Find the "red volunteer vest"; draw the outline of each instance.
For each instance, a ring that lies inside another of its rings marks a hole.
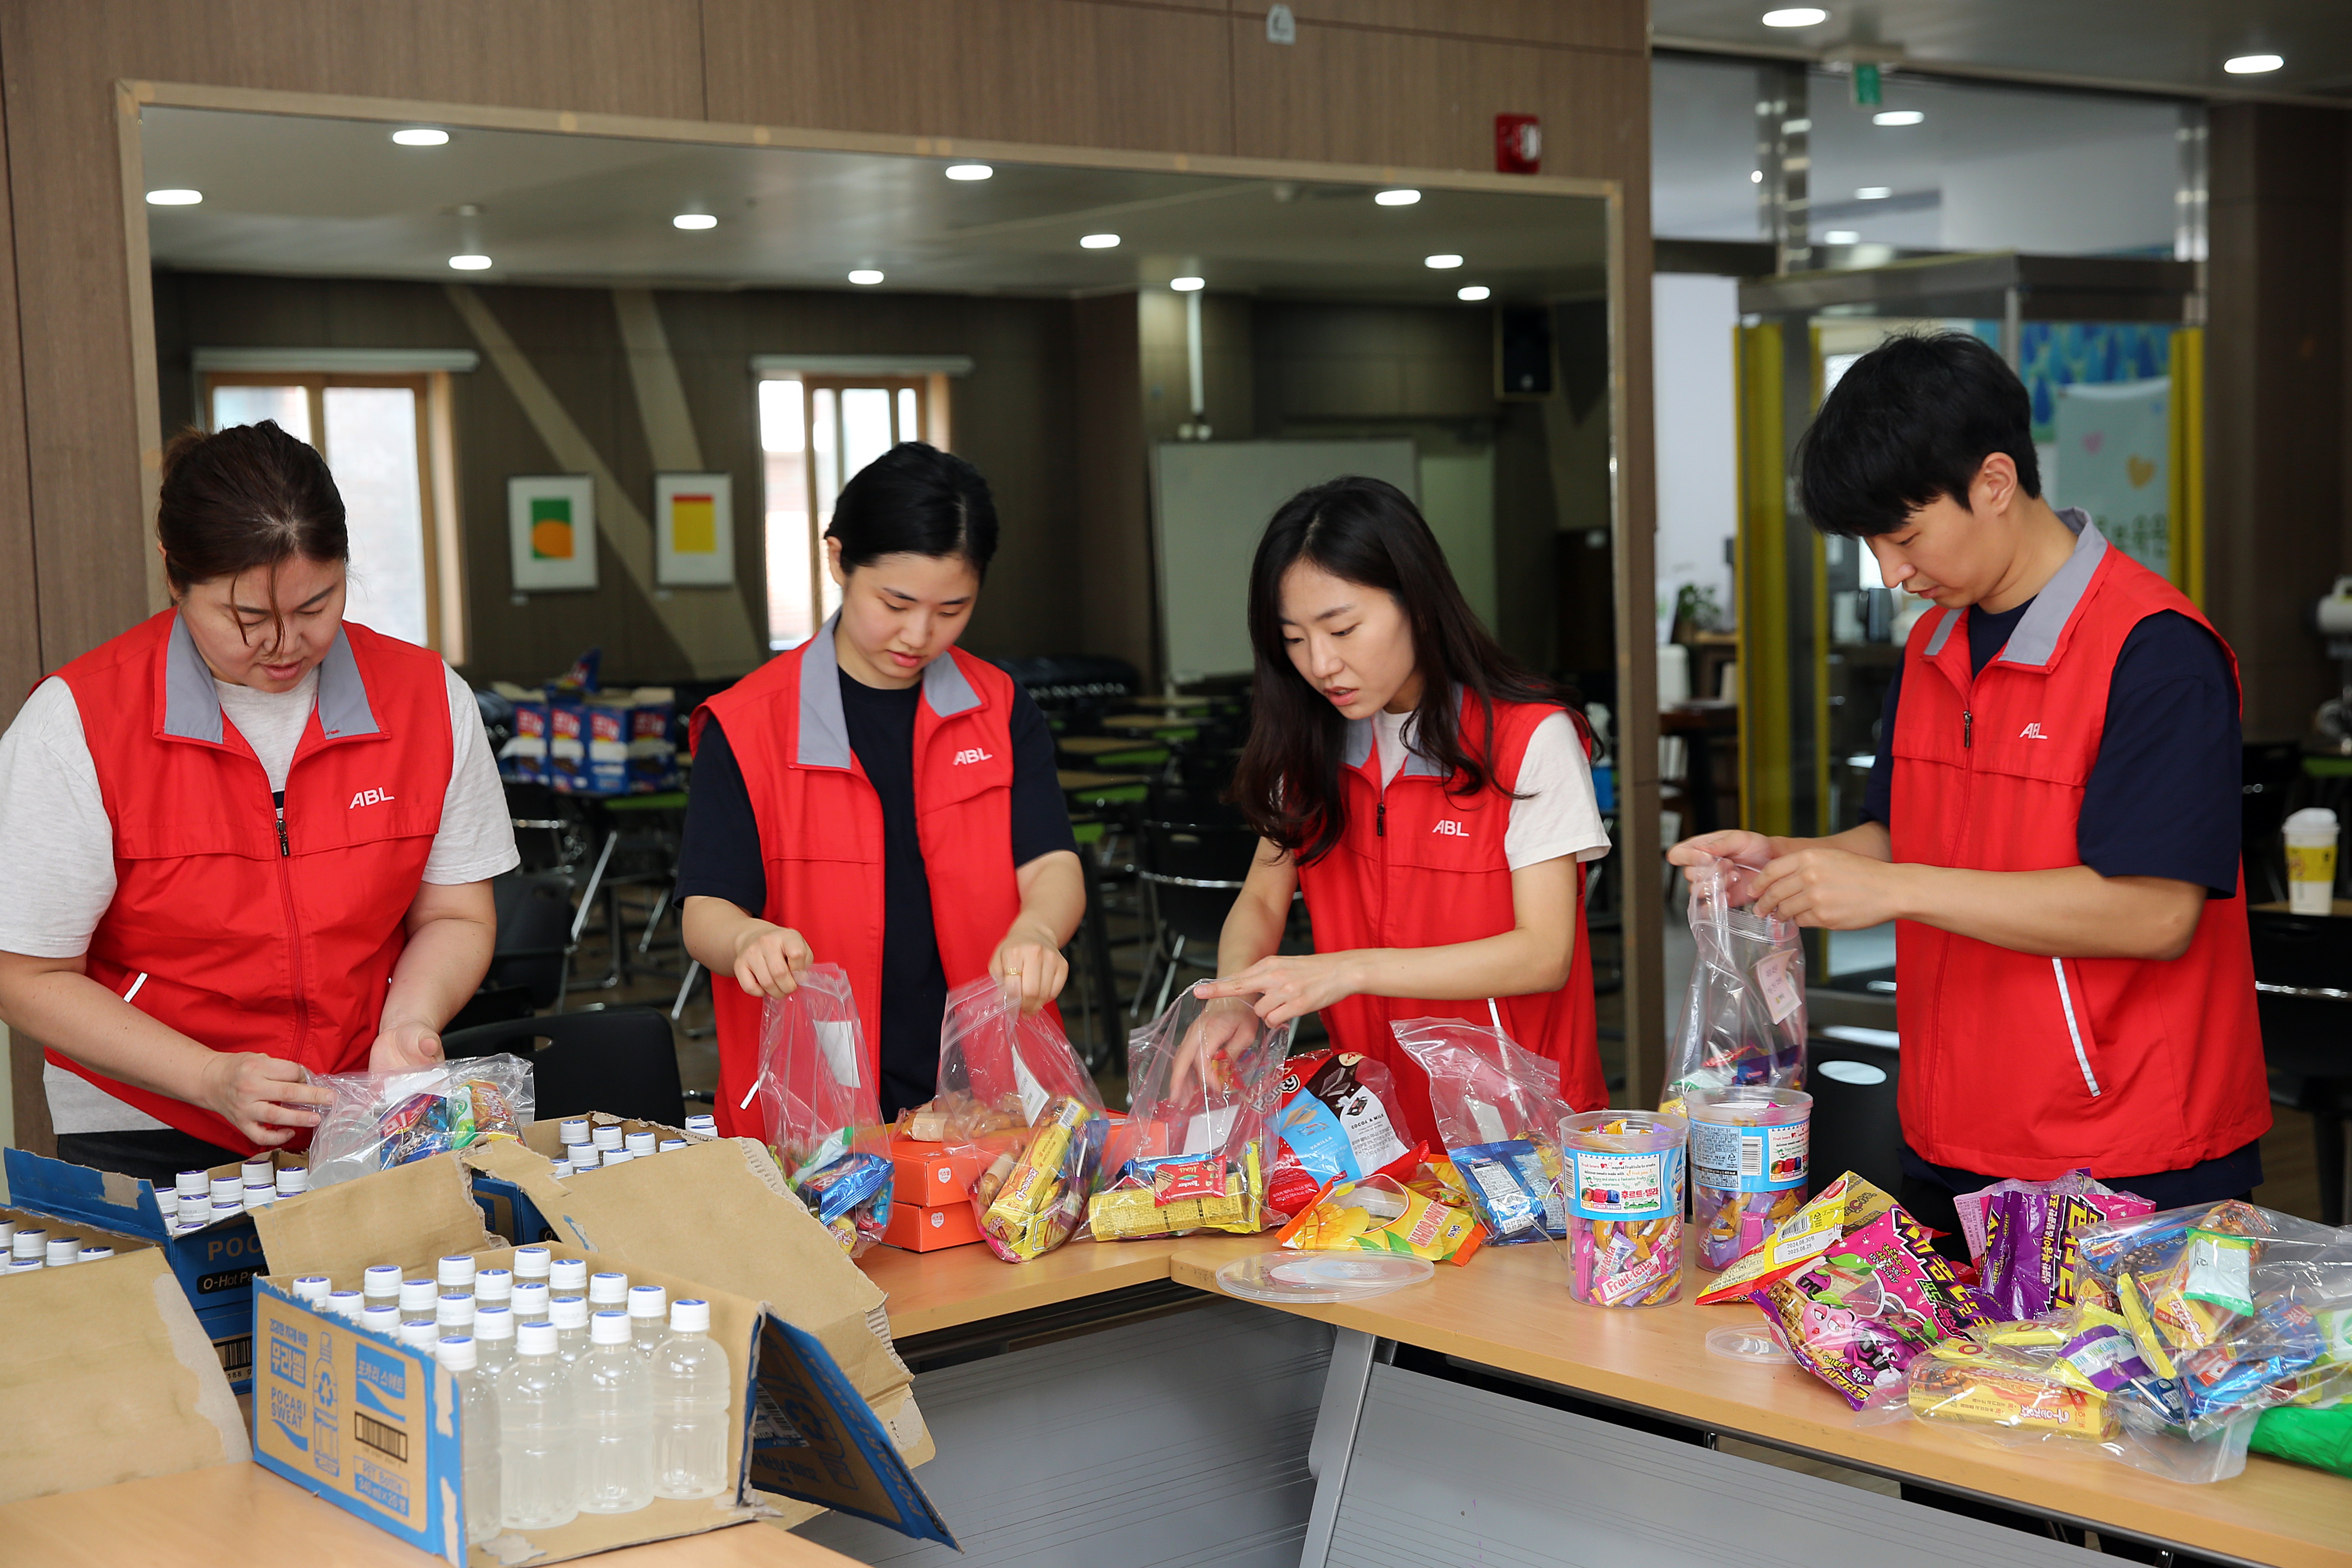
[[[767,890],[761,918],[802,932],[817,960],[844,966],[858,1002],[870,1070],[879,1079],[878,1016],[886,918],[884,823],[880,799],[847,742],[831,619],[814,639],[772,661],[703,705],[693,720],[697,737],[706,716],[719,720],[743,774],[757,822]],[[1012,854],[1011,802],[1013,765],[1009,721],[1015,688],[1009,675],[982,660],[953,648],[924,669],[913,746],[917,819],[940,959],[950,990],[982,975],[1021,907]],[[759,1109],[740,1104],[758,1077],[761,1001],[745,994],[730,975],[717,975],[712,988],[720,1061],[715,1115],[721,1136],[765,1136]]]
[[[1298,868],[1318,952],[1448,945],[1496,935],[1513,930],[1516,918],[1505,842],[1512,801],[1497,788],[1460,796],[1420,756],[1412,754],[1383,792],[1371,722],[1351,722],[1340,783],[1346,829],[1330,853]],[[1487,1000],[1440,1001],[1353,995],[1323,1009],[1322,1018],[1335,1048],[1363,1053],[1388,1065],[1395,1078],[1412,1137],[1438,1144],[1426,1074],[1394,1041],[1390,1022],[1412,1017],[1455,1017],[1489,1026],[1498,1013],[1503,1030],[1524,1047],[1560,1064],[1560,1096],[1578,1110],[1605,1108],[1608,1098],[1598,1054],[1591,968],[1582,899],[1584,868],[1580,866],[1571,974],[1557,992],[1496,998],[1491,1015]],[[1562,710],[1548,705],[1496,703],[1493,774],[1499,784],[1514,788],[1528,741],[1541,721]],[[1465,743],[1478,745],[1485,727],[1476,700],[1465,695],[1462,721]]]
[[[1903,1062],[1899,1110],[1906,1141],[1927,1161],[1985,1174],[2043,1182],[2084,1165],[2107,1180],[2178,1169],[2240,1149],[2271,1126],[2242,877],[2231,899],[2208,899],[2189,951],[2171,962],[2036,957],[1906,921],[1897,926],[1897,1005]],[[2005,649],[1972,679],[1963,610],[1923,616],[1908,639],[1893,747],[1892,850],[1895,861],[2007,872],[2076,866],[2079,806],[2099,748],[2115,662],[2132,627],[2149,615],[2173,610],[2212,628],[2181,593],[2108,543],[2078,510],[2061,514],[2081,535],[2074,553],[2025,614]]]
[[[74,660],[58,673],[74,696],[113,831],[117,892],[89,942],[85,973],[157,1020],[220,1052],[266,1052],[322,1074],[363,1069],[440,816],[453,759],[445,668],[437,655],[347,622],[320,666],[316,704],[286,777],[283,836],[265,769],[222,710],[210,674],[175,612],[166,611]],[[247,1154],[256,1148],[212,1111],[113,1081],[51,1050],[46,1058],[183,1131]]]

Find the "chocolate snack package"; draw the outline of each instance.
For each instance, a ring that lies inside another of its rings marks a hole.
[[[1282,1100],[1275,1121],[1277,1142],[1269,1179],[1269,1199],[1286,1213],[1298,1213],[1320,1188],[1336,1180],[1356,1181],[1390,1167],[1411,1153],[1398,1131],[1404,1123],[1392,1077],[1384,1064],[1358,1053],[1329,1050],[1289,1058],[1283,1065]]]

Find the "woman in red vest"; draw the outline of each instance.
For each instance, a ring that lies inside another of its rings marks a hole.
[[[677,881],[688,950],[711,972],[720,1062],[716,1112],[721,1134],[761,1136],[758,1112],[744,1103],[756,1078],[762,998],[790,994],[811,963],[837,963],[849,973],[885,1117],[934,1096],[940,1026],[948,990],[987,974],[1018,984],[1025,1011],[1050,1006],[1068,974],[1061,952],[1084,913],[1085,880],[1055,771],[1053,738],[1041,712],[1007,673],[954,647],[969,624],[998,534],[987,483],[970,463],[920,443],[901,443],[844,486],[826,532],[829,566],[842,605],[814,637],[708,701],[694,716],[695,769]]]
[[[473,696],[436,654],[344,621],[348,549],[344,506],[325,464],[310,447],[268,423],[178,437],[164,451],[156,533],[174,605],[71,662],[35,689],[0,742],[0,857],[12,869],[11,897],[0,913],[0,1016],[47,1047],[45,1083],[61,1158],[157,1181],[306,1139],[329,1095],[305,1082],[309,1074],[407,1068],[439,1059],[439,1029],[480,984],[494,946],[495,915],[488,879],[516,865],[510,822]]]
[[[1578,1110],[1605,1105],[1582,907],[1583,863],[1607,853],[1581,724],[1566,694],[1518,668],[1474,616],[1428,525],[1404,493],[1379,480],[1349,477],[1302,492],[1275,514],[1256,552],[1248,592],[1255,658],[1254,721],[1233,795],[1265,841],[1222,932],[1218,979],[1201,991],[1277,1025],[1319,1011],[1334,1047],[1383,1060],[1396,1076],[1412,1136],[1435,1140],[1425,1075],[1392,1041],[1391,1020],[1433,1015],[1497,1025],[1520,1045],[1559,1064],[1559,1093]],[[1303,889],[1317,952],[1277,956],[1296,889]],[[1204,1016],[1202,1046],[1216,1047],[1215,1011]]]

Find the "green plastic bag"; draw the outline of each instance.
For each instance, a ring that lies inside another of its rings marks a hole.
[[[2276,1407],[2263,1412],[2252,1435],[2249,1447],[2255,1451],[2352,1477],[2352,1402],[2323,1409]]]

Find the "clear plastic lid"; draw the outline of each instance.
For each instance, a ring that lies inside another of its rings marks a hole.
[[[1762,1322],[1724,1325],[1710,1331],[1705,1340],[1709,1353],[1723,1358],[1759,1363],[1789,1363],[1794,1359]]]
[[[1372,1253],[1311,1253],[1272,1251],[1234,1259],[1218,1269],[1218,1283],[1227,1293],[1247,1300],[1278,1303],[1329,1303],[1369,1299],[1430,1279],[1435,1269],[1426,1259]]]
[[[632,1318],[662,1319],[667,1315],[667,1293],[665,1288],[654,1284],[630,1287],[627,1296],[627,1315]]]
[[[628,1313],[623,1311],[603,1310],[593,1314],[591,1320],[592,1342],[600,1345],[630,1343],[635,1335]]]
[[[709,1331],[710,1316],[709,1302],[697,1299],[685,1299],[672,1303],[670,1312],[670,1327],[673,1331],[683,1333],[702,1333]]]
[[[1748,1126],[1793,1125],[1808,1120],[1813,1098],[1805,1091],[1760,1084],[1742,1084],[1716,1089],[1692,1089],[1683,1096],[1689,1120],[1709,1123]]]

